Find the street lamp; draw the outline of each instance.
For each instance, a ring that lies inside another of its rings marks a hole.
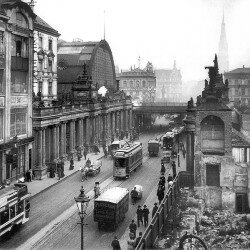
[[[79,217],[80,215],[81,222],[77,224],[81,224],[81,250],[83,250],[84,241],[83,240],[83,232],[84,220],[86,213],[87,208],[90,200],[84,193],[84,190],[82,185],[79,196],[74,198],[76,202],[79,212]]]

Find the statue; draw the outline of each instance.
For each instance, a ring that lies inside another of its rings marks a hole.
[[[201,104],[202,100],[202,98],[200,94],[198,97],[197,95],[197,99],[196,104],[198,106]]]
[[[189,109],[194,107],[194,104],[192,96],[188,102],[188,105],[187,105]]]

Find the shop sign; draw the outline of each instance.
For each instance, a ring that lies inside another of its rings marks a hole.
[[[11,96],[11,105],[28,105],[28,97],[17,97],[13,96],[12,98]]]

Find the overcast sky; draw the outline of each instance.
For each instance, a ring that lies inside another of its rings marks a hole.
[[[245,66],[250,68],[250,0],[127,0],[42,0],[36,0],[35,13],[41,17],[61,34],[61,39],[71,41],[75,38],[80,38],[86,41],[97,41],[103,39],[104,15],[105,10],[106,39],[111,48],[115,63],[121,69],[128,69],[132,65],[138,66],[138,57],[141,56],[141,67],[144,67],[147,61],[151,61],[155,68],[172,68],[174,59],[177,63],[177,67],[181,69],[183,80],[191,80],[202,79],[208,75],[203,66],[210,66],[218,47],[223,12],[224,8],[227,38],[229,49],[229,59],[230,69]]]

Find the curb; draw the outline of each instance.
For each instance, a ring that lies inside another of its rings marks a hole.
[[[56,185],[60,182],[61,182],[74,175],[74,174],[79,172],[79,170],[76,170],[76,171],[62,178],[56,182],[51,185],[48,186],[44,189],[43,189],[37,193],[33,195],[31,195],[30,200],[37,196],[38,195],[46,191]],[[105,155],[101,156],[98,158],[96,159],[98,160],[102,159],[104,156]]]

